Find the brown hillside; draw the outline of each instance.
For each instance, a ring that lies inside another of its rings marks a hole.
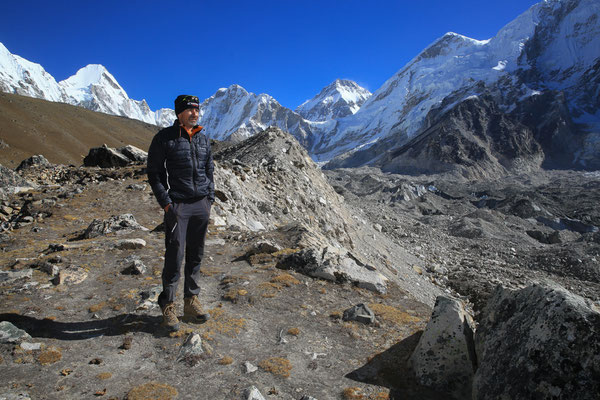
[[[52,163],[81,165],[90,148],[106,144],[112,148],[130,144],[147,151],[152,138],[159,128],[136,120],[95,112],[79,107],[11,94],[0,93],[0,164],[14,169],[24,159],[36,154],[42,154]]]

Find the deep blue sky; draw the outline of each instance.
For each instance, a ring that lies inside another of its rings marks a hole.
[[[173,99],[179,93],[196,94],[202,100],[214,94],[218,88],[236,83],[253,93],[268,93],[285,106],[294,109],[337,78],[351,79],[373,92],[428,45],[449,30],[479,40],[492,38],[499,29],[537,2],[533,0],[512,0],[492,1],[470,0],[400,1],[334,0],[192,1],[171,2],[146,0],[42,1],[5,1],[1,6],[0,41],[13,53],[40,64],[60,82],[87,64],[103,64],[134,100],[146,99],[153,110],[163,107],[173,108]]]

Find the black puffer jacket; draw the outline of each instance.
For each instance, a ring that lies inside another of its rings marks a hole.
[[[196,133],[190,138],[188,134],[179,124],[177,120],[172,126],[163,129],[156,134],[151,143],[148,154],[147,168],[148,178],[154,194],[162,209],[168,204],[174,202],[190,202],[207,196],[210,201],[214,202],[214,184],[213,173],[214,167],[209,139],[201,133],[202,127],[194,127]]]

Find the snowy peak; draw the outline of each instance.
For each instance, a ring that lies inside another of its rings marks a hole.
[[[104,66],[97,64],[90,64],[85,67],[80,69],[76,74],[65,80],[60,82],[61,86],[72,88],[88,88],[92,85],[100,85],[107,84],[116,89],[124,91],[122,87],[118,84],[116,80],[108,71]]]
[[[237,140],[244,139],[257,133],[272,125],[277,126],[289,132],[295,132],[286,124],[292,120],[301,120],[301,117],[282,106],[273,98],[266,94],[257,95],[249,92],[235,83],[227,88],[221,88],[212,96],[204,101],[200,106],[200,113],[199,124],[205,127],[207,134],[212,138],[220,140],[232,139]]]
[[[306,101],[296,109],[296,112],[306,119],[313,121],[325,121],[344,117],[356,113],[362,105],[371,95],[369,91],[361,87],[353,81],[338,79],[320,91],[321,92],[311,99]]]
[[[152,124],[163,126],[170,125],[174,118],[174,111],[167,109],[163,109],[153,112],[149,107],[145,100],[138,101],[129,98],[126,92],[113,76],[104,66],[97,64],[92,64],[80,69],[76,74],[63,81],[57,83],[55,79],[40,65],[29,61],[19,56],[11,54],[1,42],[0,45],[0,91],[11,93],[79,106],[95,111],[137,119]]]
[[[0,88],[3,92],[14,93],[21,95],[46,99],[52,101],[61,101],[63,96],[60,87],[54,78],[48,73],[44,69],[41,65],[34,63],[16,55],[11,54],[4,45],[0,42]]]

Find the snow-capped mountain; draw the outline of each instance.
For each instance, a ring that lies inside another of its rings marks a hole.
[[[248,92],[240,86],[234,84],[227,88],[221,88],[212,96],[204,101],[200,106],[200,113],[199,124],[205,127],[207,134],[212,138],[220,140],[242,140],[259,132],[270,126],[276,126],[294,135],[302,145],[307,146],[314,142],[312,123],[305,120],[298,114],[289,109],[282,106],[272,97],[266,94],[257,95]]]
[[[456,33],[448,33],[434,42],[387,81],[372,95],[351,81],[337,80],[293,111],[282,106],[269,95],[249,93],[237,84],[221,89],[201,104],[200,121],[210,137],[225,140],[246,138],[270,126],[276,126],[291,133],[304,145],[315,160],[333,166],[354,166],[370,164],[389,170],[392,165],[400,171],[406,166],[436,165],[436,157],[453,160],[448,152],[469,149],[470,154],[486,154],[486,160],[500,168],[511,164],[506,157],[524,157],[534,163],[541,158],[550,166],[552,161],[567,167],[600,168],[600,2],[596,0],[545,0],[535,5],[504,27],[490,40],[475,40]],[[92,110],[134,118],[161,126],[170,125],[176,117],[171,109],[151,111],[145,101],[132,100],[109,72],[101,65],[89,65],[67,80],[58,83],[39,65],[13,55],[0,43],[0,90],[83,106]],[[510,139],[511,128],[519,131],[519,141],[507,146],[495,142]],[[476,125],[501,121],[501,129]],[[420,140],[417,153],[406,150]],[[485,138],[481,138],[469,131],[478,129]],[[449,147],[444,135],[454,142]],[[479,148],[481,139],[485,142],[485,149]],[[460,155],[461,162],[468,164],[468,160]]]
[[[145,100],[139,101],[130,99],[125,91],[111,74],[101,65],[89,65],[81,69],[73,76],[58,83],[42,66],[12,54],[0,42],[0,91],[12,93],[58,102],[62,102],[109,114],[124,116],[160,126],[170,125],[175,117],[173,110],[163,109],[153,112],[149,107]]]
[[[4,45],[0,42],[0,88],[3,92],[14,93],[26,96],[41,98],[51,101],[60,102],[64,100],[63,93],[55,79],[49,74],[44,69],[41,65],[30,62],[18,56],[11,54]]]
[[[585,167],[587,159],[600,155],[600,105],[599,97],[600,65],[600,3],[596,0],[546,0],[535,5],[503,28],[492,39],[481,41],[472,39],[453,33],[448,33],[433,43],[391,78],[367,100],[356,114],[338,120],[335,128],[325,133],[312,149],[313,157],[324,161],[343,154],[345,161],[336,165],[357,165],[375,162],[387,150],[392,141],[397,148],[423,132],[457,104],[470,98],[488,92],[494,93],[495,99],[506,114],[515,111],[519,103],[548,91],[561,92],[565,97],[570,116],[575,124],[586,124],[580,130],[581,148],[573,153],[573,162]],[[373,150],[382,139],[394,137],[378,150]],[[360,153],[355,157],[352,152]]]
[[[321,92],[311,99],[306,101],[295,110],[299,114],[304,118],[311,121],[324,121],[341,118],[346,116],[355,114],[366,100],[371,96],[371,93],[354,82],[349,80],[342,80],[338,79],[321,90]]]

